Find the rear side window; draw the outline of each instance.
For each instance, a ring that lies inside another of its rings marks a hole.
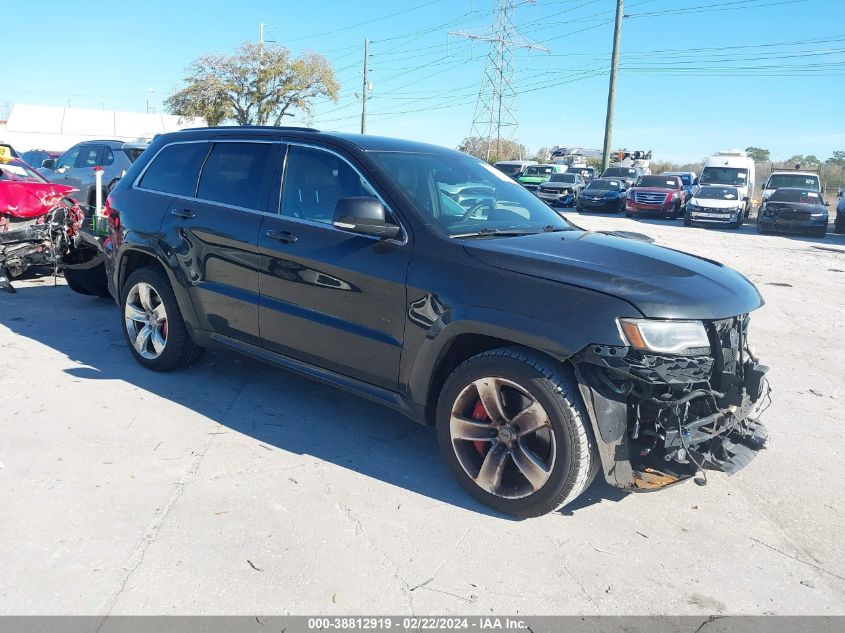
[[[153,160],[144,174],[139,184],[142,188],[158,192],[186,196],[193,196],[199,171],[209,149],[208,142],[175,144],[165,147]]]
[[[106,147],[103,152],[102,165],[107,166],[114,164],[114,154],[110,148]]]
[[[137,159],[143,152],[145,148],[124,148],[123,151],[131,163],[134,163]]]
[[[255,210],[259,210],[259,202],[262,191],[262,185],[267,169],[277,145],[266,143],[219,143],[214,145],[202,171],[197,197],[203,200]]]
[[[98,160],[102,146],[83,146],[78,157],[75,167],[80,168],[92,168],[98,165]]]

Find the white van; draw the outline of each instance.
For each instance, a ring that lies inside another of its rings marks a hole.
[[[505,160],[503,161],[499,161],[494,164],[494,167],[503,173],[514,179],[518,178],[524,172],[525,168],[531,165],[538,165],[537,161],[531,160]]]
[[[719,185],[737,187],[745,206],[745,218],[750,214],[755,183],[755,165],[753,160],[746,152],[739,150],[719,151],[707,160],[699,180],[699,185]]]

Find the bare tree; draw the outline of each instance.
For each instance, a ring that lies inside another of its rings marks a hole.
[[[185,86],[170,96],[164,103],[169,111],[182,117],[204,117],[210,125],[217,125],[227,120],[232,120],[241,125],[280,125],[285,116],[292,116],[295,111],[310,115],[314,103],[322,97],[336,102],[339,88],[330,64],[324,56],[307,51],[294,58],[288,49],[282,46],[244,42],[232,55],[220,54],[205,55],[197,59],[186,69]]]
[[[489,143],[487,138],[471,136],[464,139],[457,149],[492,163],[502,160],[523,160],[527,153],[526,147],[516,140],[494,139]]]

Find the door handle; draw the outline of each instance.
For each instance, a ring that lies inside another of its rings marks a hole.
[[[278,241],[285,243],[296,243],[299,238],[287,231],[278,231],[273,229],[266,231],[266,237]]]
[[[193,219],[196,217],[196,213],[188,209],[173,209],[170,213],[175,216],[186,219]]]

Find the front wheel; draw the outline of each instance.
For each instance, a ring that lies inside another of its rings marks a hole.
[[[124,337],[135,359],[142,365],[155,371],[168,371],[193,364],[202,356],[204,349],[193,342],[182,317],[173,291],[168,278],[162,270],[146,266],[132,273],[125,283],[121,297],[121,307]]]
[[[548,358],[524,348],[510,347],[485,352],[466,361],[449,377],[441,392],[437,409],[437,435],[442,455],[461,486],[475,498],[496,510],[519,517],[540,516],[571,502],[587,488],[598,470],[599,460],[589,421],[575,380],[563,366]]]

